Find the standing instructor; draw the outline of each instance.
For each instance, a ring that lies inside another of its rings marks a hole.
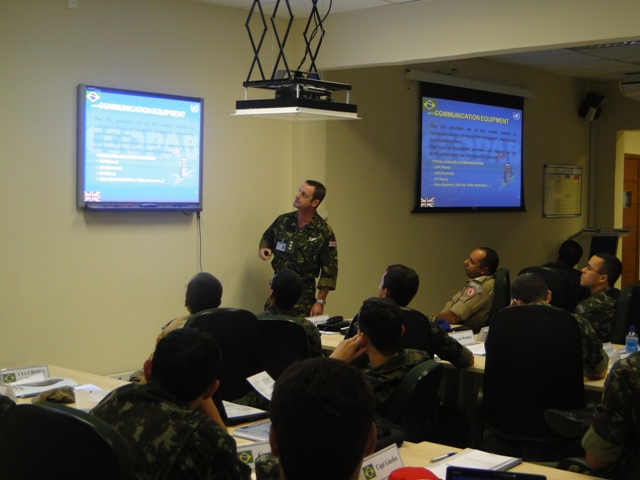
[[[322,315],[328,292],[335,289],[338,271],[338,260],[335,236],[331,228],[316,211],[326,194],[326,189],[322,183],[308,179],[299,188],[293,204],[297,211],[280,215],[263,234],[259,247],[259,257],[265,261],[272,258],[272,266],[275,274],[284,267],[296,271],[303,281],[303,293],[295,308],[296,312],[302,316]],[[317,287],[318,292],[316,297],[316,277],[320,276]]]

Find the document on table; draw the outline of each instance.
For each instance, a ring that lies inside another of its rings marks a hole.
[[[512,457],[494,454],[474,449],[468,448],[463,451],[434,464],[428,465],[425,467],[441,479],[446,479],[446,470],[448,466],[452,466],[500,471],[505,471],[523,462],[522,458]]]
[[[475,355],[482,356],[486,356],[485,345],[484,343],[478,343],[478,344],[467,346],[468,349]]]

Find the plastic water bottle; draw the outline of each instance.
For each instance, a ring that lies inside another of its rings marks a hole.
[[[633,353],[638,351],[638,347],[639,339],[635,326],[629,326],[629,332],[626,337],[625,345],[625,349],[626,353]]]

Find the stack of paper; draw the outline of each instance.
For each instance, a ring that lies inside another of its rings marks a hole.
[[[427,466],[427,468],[437,476],[442,479],[446,478],[446,467],[452,466],[500,471],[505,471],[523,462],[522,458],[512,457],[494,454],[474,449],[468,448],[437,463]]]

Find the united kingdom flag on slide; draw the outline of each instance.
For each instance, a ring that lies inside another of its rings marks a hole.
[[[100,191],[95,192],[93,191],[84,191],[84,201],[87,202],[100,202],[100,198],[101,194]]]
[[[420,204],[421,208],[433,208],[435,204],[435,197],[430,197],[426,198],[421,198],[421,202]]]

